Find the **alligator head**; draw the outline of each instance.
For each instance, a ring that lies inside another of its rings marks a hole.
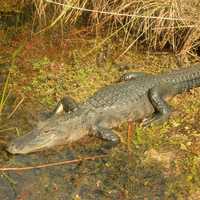
[[[58,145],[63,145],[61,144],[69,143],[75,141],[79,139],[86,134],[87,134],[87,130],[84,127],[80,116],[73,116],[63,115],[61,116],[56,116],[39,123],[38,126],[31,131],[29,133],[14,139],[8,144],[7,151],[13,154],[25,154],[33,152],[38,151]]]

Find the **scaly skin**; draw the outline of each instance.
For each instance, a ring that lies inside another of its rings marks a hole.
[[[144,126],[162,123],[168,119],[171,113],[171,109],[166,100],[167,98],[191,89],[192,88],[200,86],[200,65],[194,65],[194,66],[169,73],[165,73],[156,75],[148,74],[141,72],[128,73],[121,77],[121,82],[110,85],[99,90],[92,96],[87,99],[84,103],[77,105],[73,99],[67,97],[60,102],[55,109],[50,117],[41,123],[29,133],[23,136],[17,138],[10,142],[7,149],[11,154],[24,154],[48,148],[59,145],[76,141],[87,135],[93,135],[103,139],[108,140],[115,144],[119,142],[119,138],[117,136],[112,130],[113,127],[117,127],[122,123],[128,120],[134,121],[146,119],[142,122]]]

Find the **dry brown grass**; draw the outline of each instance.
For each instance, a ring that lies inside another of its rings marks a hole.
[[[192,56],[196,58],[199,56],[200,37],[199,24],[199,20],[200,16],[198,11],[200,7],[199,1],[197,0],[192,1],[188,0],[183,1],[175,0],[139,0],[135,1],[125,0],[101,0],[97,1],[85,0],[72,0],[68,1],[60,0],[33,0],[35,4],[37,17],[44,30],[51,28],[60,22],[61,27],[66,27],[68,30],[71,25],[77,24],[81,24],[87,27],[87,30],[94,33],[98,36],[115,37],[120,38],[123,36],[122,44],[128,47],[124,53],[137,44],[141,44],[145,46],[145,49],[158,50],[163,50],[172,51],[184,57],[188,55]]]

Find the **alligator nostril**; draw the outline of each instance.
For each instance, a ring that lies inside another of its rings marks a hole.
[[[7,146],[8,151],[9,150],[13,150],[15,148],[15,144],[12,142],[13,143],[9,143]]]
[[[14,145],[14,143],[10,143],[9,146],[9,147],[13,147]]]

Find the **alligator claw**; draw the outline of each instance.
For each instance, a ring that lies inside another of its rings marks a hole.
[[[158,114],[153,115],[152,117],[146,118],[142,121],[141,126],[142,127],[149,127],[153,125],[159,125],[163,123],[167,120],[169,116],[163,115],[158,113]]]
[[[152,122],[152,118],[145,118],[140,125],[140,127],[145,128],[150,127]]]

